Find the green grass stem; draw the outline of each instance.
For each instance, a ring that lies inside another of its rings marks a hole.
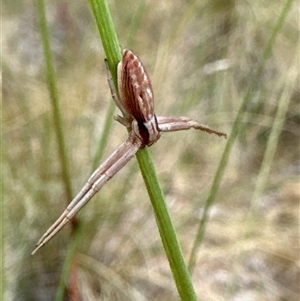
[[[293,60],[290,68],[287,73],[289,79],[282,92],[278,103],[278,107],[270,133],[267,142],[262,163],[258,175],[256,179],[256,183],[252,197],[250,209],[243,223],[244,225],[244,232],[240,241],[246,241],[253,228],[258,211],[258,200],[265,190],[271,169],[274,160],[275,152],[277,148],[280,134],[281,135],[287,109],[292,98],[291,95],[295,83],[298,78],[297,70],[294,69],[298,58],[296,54],[296,60]],[[246,252],[241,247],[241,251],[238,251],[232,267],[232,274],[226,290],[226,294],[227,298],[231,298],[235,288],[235,284],[238,277],[240,264],[245,256]]]
[[[56,135],[58,146],[59,157],[64,187],[67,203],[68,203],[73,199],[68,158],[66,149],[62,118],[62,113],[60,108],[60,104],[53,59],[50,43],[50,36],[47,24],[45,5],[44,0],[38,0],[38,9],[40,20],[40,26],[46,65],[47,79],[48,87],[50,94],[53,116],[54,131]],[[65,292],[65,283],[66,275],[69,276],[73,261],[73,257],[75,253],[75,249],[72,242],[77,240],[71,239],[71,247],[68,253],[69,255],[72,251],[72,256],[68,256],[64,264],[63,270],[57,291],[56,300],[63,300]],[[74,218],[74,223],[72,223],[72,237],[76,234],[75,222],[78,218]]]
[[[178,242],[177,238],[166,204],[148,149],[146,148],[138,151],[136,156],[147,188],[148,193],[152,203],[156,217],[156,219],[163,243],[170,265],[179,294],[182,300],[197,300],[190,276],[184,261],[181,249]],[[116,67],[121,58],[121,51],[108,6],[106,0],[90,0],[91,5],[97,24],[111,72],[115,83],[117,83]]]
[[[242,126],[243,121],[247,106],[253,95],[256,91],[266,62],[271,55],[276,39],[283,25],[288,13],[290,10],[293,0],[287,0],[284,5],[282,11],[264,50],[260,63],[252,75],[248,89],[238,111],[236,118],[233,124],[232,130],[227,142],[212,184],[208,197],[206,201],[202,218],[200,222],[189,260],[189,271],[193,272],[196,262],[196,256],[203,240],[207,223],[209,219],[209,213],[215,201],[216,196],[220,186],[221,181],[225,171],[232,148]]]
[[[94,157],[92,165],[92,171],[94,171],[99,165],[104,153],[104,150],[107,144],[110,131],[114,120],[113,116],[115,111],[115,106],[114,102],[110,102],[105,118],[105,120],[102,133],[101,132],[101,137],[99,143],[98,141],[98,146],[95,154]]]
[[[63,183],[67,202],[70,202],[72,199],[72,190],[68,158],[65,143],[64,131],[63,130],[62,113],[60,108],[60,104],[55,72],[52,53],[50,45],[50,39],[49,30],[47,24],[45,8],[45,4],[44,0],[37,0],[38,9],[40,20],[40,25],[43,47],[46,66],[47,80],[51,103],[52,107],[53,117],[53,123],[57,141],[58,145],[58,150]]]
[[[277,147],[278,145],[280,135],[282,132],[282,130],[289,104],[292,98],[291,95],[291,91],[293,91],[297,79],[299,79],[295,71],[295,67],[297,64],[299,58],[297,54],[296,55],[297,60],[293,60],[290,68],[287,72],[287,76],[289,79],[285,85],[278,103],[278,107],[267,143],[263,159],[259,173],[256,179],[256,183],[254,192],[252,197],[250,214],[253,216],[256,212],[259,198],[263,193],[266,187],[269,176]],[[297,53],[299,53],[299,49],[297,49]]]

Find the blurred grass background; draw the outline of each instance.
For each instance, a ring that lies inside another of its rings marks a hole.
[[[299,300],[299,122],[299,16],[298,3],[295,1],[278,36],[271,56],[264,68],[263,74],[247,108],[247,116],[230,158],[215,205],[212,209],[204,241],[199,251],[193,277],[195,288],[202,300]],[[230,134],[233,120],[248,88],[250,76],[257,66],[283,6],[283,1],[216,1],[162,1],[153,3],[148,1],[111,1],[110,6],[122,47],[131,48],[139,55],[152,79],[155,94],[157,115],[186,115]],[[3,49],[3,160],[5,227],[5,265],[6,269],[5,300],[54,300],[70,235],[68,226],[33,258],[29,255],[37,240],[63,210],[66,204],[61,178],[49,96],[47,89],[37,10],[31,1],[10,1],[3,5],[2,29]],[[109,182],[81,213],[82,229],[76,259],[78,263],[79,290],[83,300],[173,300],[178,298],[170,270],[161,244],[151,206],[135,160],[131,161],[122,171]],[[90,174],[102,132],[107,109],[112,100],[107,83],[102,46],[88,3],[76,1],[68,2],[59,0],[47,3],[47,14],[50,30],[70,166],[73,192],[78,192]],[[205,133],[192,131],[165,134],[151,150],[185,256],[188,261],[205,201],[226,141]],[[280,97],[288,85],[287,98],[290,102],[266,187],[259,199],[251,201]],[[106,158],[126,137],[126,130],[115,121],[104,152]],[[252,224],[246,219],[254,201],[257,209]]]

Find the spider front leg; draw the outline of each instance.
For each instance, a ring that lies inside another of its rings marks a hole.
[[[223,136],[227,139],[227,134],[213,129],[205,125],[199,123],[190,118],[181,116],[180,117],[172,116],[157,116],[158,128],[159,126],[160,131],[165,132],[178,131],[191,129],[192,128],[207,132],[207,133],[211,134],[215,134],[219,136]]]
[[[65,210],[57,220],[46,232],[41,238],[38,242],[36,247],[31,254],[33,255],[62,229],[68,222],[84,205],[88,203],[95,194],[101,189],[104,184],[118,172],[121,168],[125,166],[128,161],[134,156],[138,149],[142,146],[142,142],[137,138],[133,132],[131,132],[128,137],[126,141],[105,161],[101,164],[99,168],[94,172],[82,189],[77,195],[71,202]]]
[[[115,120],[119,122],[123,125],[128,129],[132,128],[131,127],[132,118],[128,113],[120,100],[110,71],[107,59],[104,59],[105,63],[107,72],[107,79],[112,97],[115,103],[122,113],[123,117],[122,117],[119,115],[118,114],[115,118]]]

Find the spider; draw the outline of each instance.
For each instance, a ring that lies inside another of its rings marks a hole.
[[[91,199],[102,187],[111,178],[121,169],[125,166],[130,159],[134,156],[139,149],[153,144],[159,140],[162,132],[168,132],[186,130],[193,128],[221,136],[228,137],[225,133],[214,130],[187,117],[163,116],[156,116],[154,112],[154,100],[152,87],[150,79],[140,59],[130,50],[124,49],[122,58],[117,67],[119,94],[117,94],[107,62],[105,60],[108,74],[108,81],[112,96],[123,116],[118,115],[114,118],[128,129],[128,138],[95,170],[81,190],[69,204],[61,215],[45,233],[38,242],[35,248],[31,254],[33,255],[62,229],[68,222],[84,205],[88,203]]]

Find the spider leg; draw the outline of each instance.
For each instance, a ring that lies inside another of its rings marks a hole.
[[[191,129],[192,128],[201,130],[206,132],[210,134],[215,134],[219,136],[223,136],[227,139],[227,134],[224,133],[213,129],[205,125],[199,123],[190,118],[181,116],[180,117],[172,116],[157,116],[157,120],[160,131],[165,132],[178,131]]]
[[[115,103],[122,113],[124,117],[118,116],[119,118],[115,119],[118,121],[122,124],[129,128],[132,120],[131,116],[128,113],[121,102],[118,95],[117,90],[114,84],[114,83],[109,67],[107,59],[105,59],[105,63],[107,72],[107,79],[110,89],[112,97]],[[119,120],[122,119],[122,122]]]
[[[122,144],[119,147],[107,160],[103,162],[100,166],[92,175],[82,189],[67,207],[61,215],[57,220],[45,233],[38,242],[36,247],[31,254],[33,255],[62,229],[65,224],[86,204],[90,201],[93,196],[101,189],[104,184],[118,172],[121,168],[125,166],[128,161],[134,156],[138,149],[142,146],[142,142],[132,132],[128,137],[126,141]]]

